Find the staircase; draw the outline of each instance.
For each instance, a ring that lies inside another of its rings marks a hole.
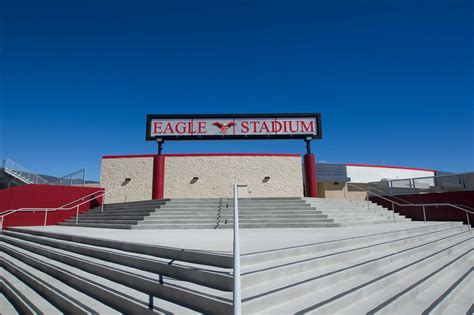
[[[278,244],[279,240],[268,236],[272,230],[241,230],[244,241],[246,232],[261,233],[258,239],[262,249],[255,252],[244,251],[241,257],[242,305],[244,314],[448,314],[472,314],[473,293],[473,236],[468,227],[456,222],[402,223],[371,226],[331,229],[298,229],[312,233],[338,232],[337,237],[309,243],[307,235],[295,246],[266,249],[267,243]],[[134,243],[70,234],[61,234],[43,229],[16,228],[6,231],[0,238],[2,276],[0,312],[4,314],[58,314],[63,313],[86,314],[109,314],[128,313],[143,314],[162,313],[191,314],[195,313],[218,314],[232,314],[232,256],[219,252],[201,251]],[[297,236],[287,229],[280,229],[282,237]],[[222,235],[226,230],[210,232]]]
[[[131,229],[137,226],[138,222],[143,221],[148,216],[167,203],[169,200],[154,200],[120,203],[110,204],[104,205],[103,209],[99,206],[79,215],[77,224],[75,217],[64,221],[60,225],[102,228],[125,229]]]
[[[302,198],[310,205],[317,210],[321,210],[322,212],[341,226],[348,226],[372,224],[378,224],[392,222],[396,222],[411,221],[404,216],[383,207],[373,202],[361,201],[340,200],[336,199],[312,198]]]
[[[113,204],[105,205],[103,210],[99,207],[80,215],[77,223],[74,217],[60,224],[88,227],[133,229],[220,229],[233,227],[233,201],[225,198],[193,199],[186,199],[156,200]],[[241,228],[302,228],[333,227],[406,221],[405,217],[395,213],[373,203],[369,203],[369,210],[366,203],[358,204],[349,201],[314,198],[298,198],[239,198],[239,222]]]
[[[407,222],[406,229],[360,237],[351,237],[335,240],[282,249],[242,255],[241,262],[243,314],[278,314],[428,314],[424,312],[440,314],[466,314],[474,302],[472,277],[473,267],[473,237],[467,226],[457,223],[445,223],[410,229]]]
[[[148,245],[112,241],[91,237],[83,237],[21,229],[13,229],[4,232],[1,237],[0,247],[3,253],[0,262],[2,269],[2,282],[0,288],[2,293],[1,314],[120,314],[186,313],[231,314],[232,306],[231,300],[221,296],[226,292],[232,290],[232,277],[229,270],[232,265],[232,257],[228,255],[195,251]]]
[[[34,173],[20,165],[14,161],[10,159],[3,159],[1,168],[4,173],[9,175],[25,184],[47,184],[49,181],[39,175]]]
[[[334,221],[312,207],[300,198],[240,198],[239,203],[239,212],[240,228],[292,228],[315,227],[337,227]],[[217,229],[233,227],[233,201],[228,199],[172,199],[162,207],[139,223],[137,228],[188,229]]]

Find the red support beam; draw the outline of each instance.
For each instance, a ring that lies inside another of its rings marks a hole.
[[[314,154],[305,154],[304,157],[304,165],[305,187],[305,196],[308,197],[318,197],[317,187],[316,172],[316,166]]]
[[[164,183],[165,161],[165,156],[163,155],[154,155],[153,177],[152,199],[164,199]]]

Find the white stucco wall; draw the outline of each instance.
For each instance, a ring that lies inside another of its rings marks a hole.
[[[177,156],[175,157],[166,157],[165,164],[165,198],[194,198],[217,197],[231,197],[233,178],[237,177],[238,183],[249,186],[238,190],[241,197],[303,197],[303,184],[301,160],[300,156]],[[266,183],[261,182],[267,175],[271,179]],[[190,183],[193,177],[199,178],[194,184]]]
[[[402,168],[388,167],[360,166],[357,166],[347,165],[347,175],[351,180],[351,182],[358,183],[365,183],[379,181],[383,179],[401,179],[421,177],[425,177],[434,176],[434,171],[426,170],[406,169]]]
[[[112,203],[130,201],[150,200],[152,196],[153,164],[153,157],[132,157],[128,158],[106,158],[102,159],[100,184],[108,191],[122,185],[127,177],[132,180],[127,185],[120,189],[118,189],[105,196],[105,203]]]

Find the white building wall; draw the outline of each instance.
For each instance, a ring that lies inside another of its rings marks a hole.
[[[125,158],[106,158],[102,159],[101,172],[101,177],[100,182],[102,187],[107,191],[123,185],[126,178],[130,178],[132,180],[125,186],[110,193],[105,196],[105,203],[113,203],[131,201],[150,200],[152,196],[153,166],[153,157],[129,157]]]
[[[164,194],[165,198],[215,198],[232,196],[232,183],[236,177],[239,184],[248,185],[248,187],[240,188],[239,193],[241,197],[303,197],[303,184],[301,160],[300,156],[179,156],[174,157],[166,157],[165,164],[165,189]],[[195,183],[191,183],[194,176],[199,178]],[[264,177],[270,177],[267,183],[263,183]]]
[[[421,177],[425,177],[434,176],[434,171],[427,170],[407,169],[403,168],[370,166],[361,166],[347,165],[347,175],[351,180],[351,182],[358,183],[365,183],[379,181],[383,179],[401,179]]]

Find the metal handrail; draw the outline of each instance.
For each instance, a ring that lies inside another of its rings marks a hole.
[[[68,206],[82,200],[95,194],[104,191],[96,191],[88,195],[82,197],[78,199],[65,204],[58,208],[25,208],[13,209],[5,210],[4,212],[0,213],[0,217],[3,217],[7,215],[7,212],[29,212],[34,211],[32,212],[39,211],[44,211],[47,209],[56,210],[60,210],[67,206]],[[88,201],[92,200],[94,199],[88,199],[90,200]]]
[[[26,182],[31,183],[37,184],[41,182],[45,184],[49,181],[44,178],[33,172],[27,169],[16,162],[8,158],[4,158],[6,159],[3,159],[3,167],[6,172],[21,179]],[[32,179],[32,175],[36,180]],[[28,176],[27,177],[22,175],[24,174]]]
[[[118,189],[125,187],[126,186],[120,186],[113,189],[107,191],[103,190],[101,194],[69,208],[64,208],[68,205],[72,204],[90,196],[97,192],[88,195],[80,198],[76,200],[57,208],[51,209],[53,208],[23,208],[12,210],[7,210],[8,213],[2,213],[0,216],[0,234],[3,229],[3,223],[5,217],[17,212],[29,212],[44,211],[45,213],[44,226],[46,226],[47,220],[48,212],[61,211],[65,211],[70,210],[76,208],[76,223],[78,223],[79,206],[103,196]],[[101,210],[103,212],[104,200],[101,205]]]
[[[465,173],[447,174],[431,176],[419,177],[404,178],[383,180],[374,182],[368,182],[368,187],[371,187],[371,185],[386,183],[389,187],[389,193],[391,197],[393,195],[390,189],[404,188],[411,189],[419,189],[423,190],[423,188],[417,188],[415,182],[416,181],[432,179],[434,183],[434,189],[438,190],[437,181],[441,181],[448,178],[456,177],[463,180],[463,184],[465,187],[465,176],[474,175],[474,172],[463,172]],[[410,187],[392,187],[393,183],[398,182],[405,182],[408,181]]]
[[[369,194],[371,194],[392,203],[392,211],[394,211],[394,204],[395,204],[402,207],[422,207],[423,209],[424,222],[426,223],[426,214],[425,207],[432,206],[447,206],[455,208],[461,210],[465,212],[469,229],[471,228],[470,226],[469,215],[467,214],[474,214],[474,211],[471,211],[450,203],[428,203],[430,204],[424,203],[416,204],[412,203],[404,204],[399,203],[392,200],[383,196],[379,195],[369,191],[368,189],[365,189],[352,183],[347,183],[347,185],[350,185],[359,189],[367,192],[367,201],[369,205]]]
[[[469,211],[474,211],[474,208],[467,206],[463,204],[452,204],[455,206],[463,207]],[[389,196],[392,198],[397,199],[401,201],[406,202],[407,204],[411,202],[409,201],[396,196],[392,195]],[[382,193],[383,193],[383,191],[374,187],[368,187],[368,189],[373,189],[378,191]]]
[[[406,202],[407,204],[411,202],[409,201],[396,196],[392,195],[389,196],[392,198],[397,199],[401,201]],[[370,189],[373,189],[382,193],[383,193],[385,192],[380,189],[373,187],[368,186],[367,191]],[[347,183],[352,185],[356,186],[355,185],[351,183]],[[377,194],[371,193],[375,195]]]

